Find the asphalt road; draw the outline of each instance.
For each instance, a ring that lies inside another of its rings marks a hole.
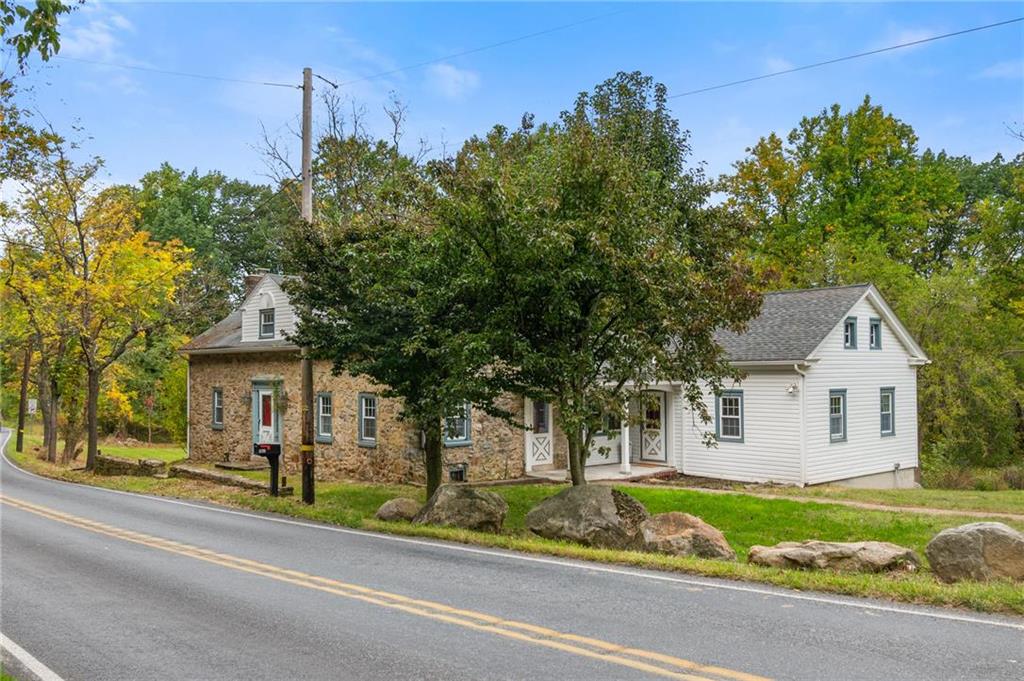
[[[676,678],[751,681],[758,679],[1013,680],[1024,679],[1024,620],[779,590],[755,585],[575,562],[334,528],[186,502],[126,494],[41,479],[2,461],[0,465],[0,629],[4,636],[64,680],[233,679],[615,679]]]

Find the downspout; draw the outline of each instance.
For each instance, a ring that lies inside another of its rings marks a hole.
[[[800,483],[801,487],[806,487],[807,475],[807,467],[805,417],[805,386],[806,372],[802,371],[799,364],[794,364],[793,369],[800,377],[799,387],[800,399],[800,462]]]

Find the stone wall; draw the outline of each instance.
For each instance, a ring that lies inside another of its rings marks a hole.
[[[94,471],[96,475],[113,476],[155,476],[166,472],[165,462],[157,459],[133,459],[97,454]]]
[[[252,457],[252,382],[278,381],[278,406],[282,427],[282,461],[287,476],[299,472],[301,375],[298,354],[293,352],[194,355],[190,359],[190,459],[201,462],[244,461]],[[368,447],[358,444],[356,415],[359,392],[380,394],[380,388],[364,378],[331,375],[329,362],[314,363],[314,391],[332,393],[333,442],[315,444],[317,479],[356,479],[383,482],[422,482],[425,477],[419,431],[399,419],[400,401],[378,397],[378,429],[376,446]],[[472,413],[472,445],[444,449],[446,464],[468,463],[468,480],[510,479],[524,475],[523,430],[479,412]],[[214,387],[223,389],[224,429],[212,428],[212,396]],[[509,396],[507,405],[521,422],[523,400]]]

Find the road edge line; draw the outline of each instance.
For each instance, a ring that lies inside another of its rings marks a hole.
[[[0,649],[3,653],[5,667],[17,666],[33,675],[32,679],[27,679],[23,681],[65,681],[59,675],[6,636],[0,631]],[[9,655],[17,665],[10,665],[6,659]],[[22,675],[18,675],[20,679]]]

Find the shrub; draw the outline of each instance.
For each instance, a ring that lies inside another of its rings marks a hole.
[[[1006,467],[1002,472],[1002,478],[1009,489],[1018,490],[1024,490],[1024,465]]]

